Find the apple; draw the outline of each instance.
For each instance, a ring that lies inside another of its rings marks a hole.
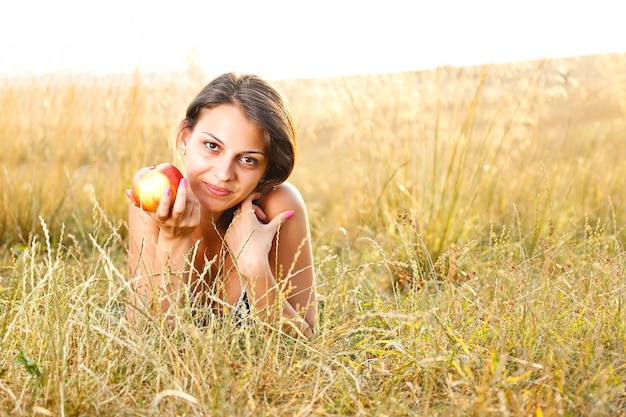
[[[183,176],[179,169],[170,163],[162,163],[162,164],[145,167],[138,170],[134,176],[132,182],[132,191],[131,196],[135,205],[149,212],[155,212],[167,187],[170,188],[171,205],[174,203],[179,183]]]

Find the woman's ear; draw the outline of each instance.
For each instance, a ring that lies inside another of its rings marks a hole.
[[[178,140],[178,147],[183,155],[185,154],[188,146],[188,142],[191,135],[191,129],[185,124],[181,124],[181,127],[179,131]]]

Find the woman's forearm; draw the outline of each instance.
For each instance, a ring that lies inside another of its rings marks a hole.
[[[147,262],[142,262],[142,266],[135,268],[133,286],[135,293],[135,303],[137,307],[143,304],[156,311],[166,312],[172,303],[178,301],[181,284],[187,280],[188,266],[187,256],[192,245],[191,236],[170,239],[160,234],[156,243],[153,259]]]
[[[245,278],[247,290],[249,294],[250,302],[261,319],[267,322],[274,321],[281,318],[278,314],[282,314],[282,318],[287,319],[282,328],[288,332],[294,331],[293,326],[308,338],[313,337],[313,332],[311,326],[287,300],[280,291],[269,266],[258,273],[250,273]]]

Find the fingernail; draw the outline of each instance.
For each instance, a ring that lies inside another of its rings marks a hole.
[[[166,187],[164,191],[164,195],[168,197],[170,196],[171,192],[171,191],[170,187]]]
[[[183,178],[180,180],[179,187],[184,187],[182,188],[186,187],[187,183],[186,179],[184,178]]]
[[[289,210],[291,211],[286,212],[284,216],[284,219],[289,219],[293,216],[295,212],[293,210]]]

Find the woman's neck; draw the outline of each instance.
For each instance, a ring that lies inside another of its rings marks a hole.
[[[201,208],[201,218],[199,228],[203,237],[212,234],[223,234],[224,231],[219,227],[219,220],[222,214],[221,212],[213,212],[205,208]]]

